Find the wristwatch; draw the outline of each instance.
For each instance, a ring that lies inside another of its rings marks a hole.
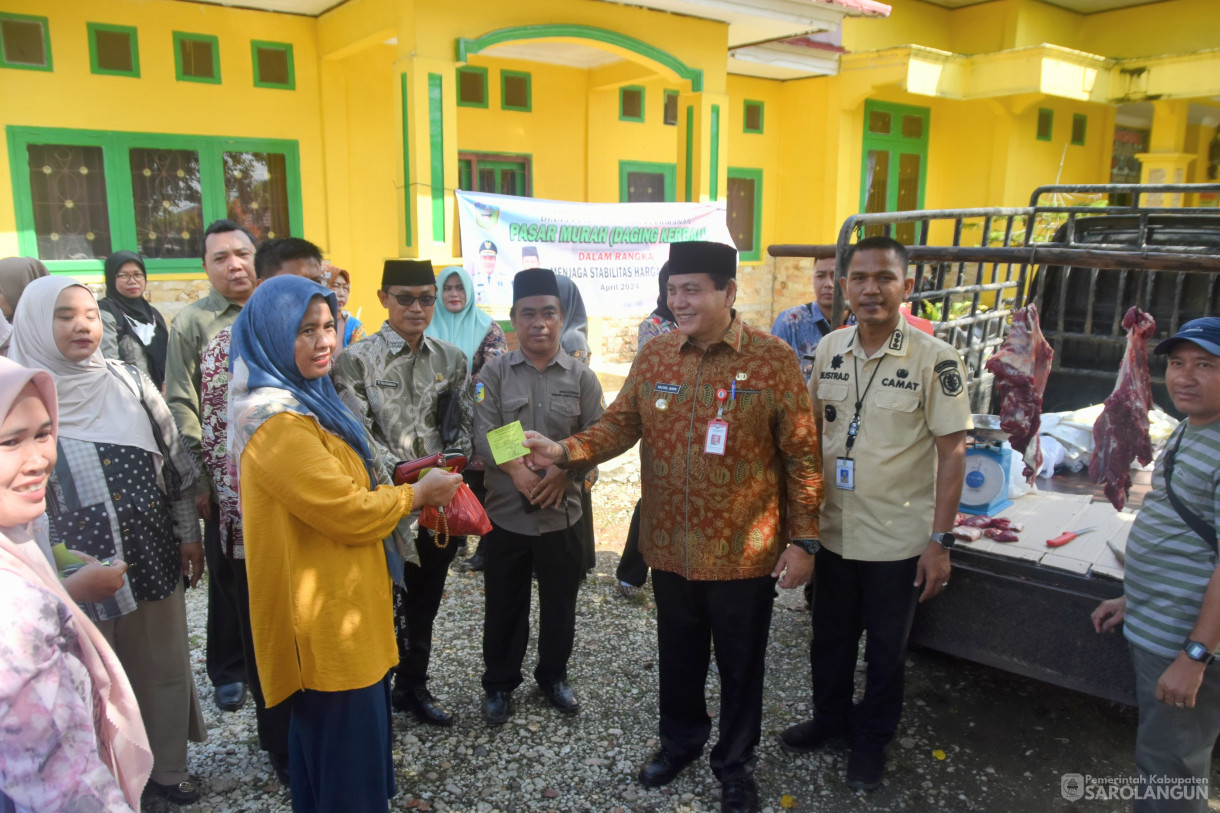
[[[1216,660],[1216,656],[1213,655],[1206,645],[1202,643],[1188,638],[1183,643],[1183,650],[1189,658],[1208,666]]]
[[[956,538],[952,532],[933,533],[929,540],[937,543],[946,549],[953,549],[956,544]]]
[[[789,543],[801,549],[809,555],[815,555],[822,547],[820,539],[816,538],[806,538],[802,539],[792,539]]]

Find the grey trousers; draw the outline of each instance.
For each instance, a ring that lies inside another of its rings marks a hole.
[[[1157,681],[1174,660],[1134,646],[1130,646],[1136,681],[1136,694],[1139,716],[1136,749],[1136,766],[1142,783],[1134,807],[1135,813],[1205,813],[1208,809],[1206,788],[1211,766],[1212,749],[1220,732],[1220,662],[1207,667],[1194,708],[1179,708],[1156,700]],[[1175,795],[1179,798],[1156,798]]]
[[[183,587],[179,584],[171,596],[159,601],[137,602],[137,610],[113,620],[98,622],[97,626],[114,649],[131,683],[148,736],[154,762],[151,779],[161,784],[175,785],[189,778],[187,770],[187,740],[201,742],[206,739],[206,728],[192,675]]]

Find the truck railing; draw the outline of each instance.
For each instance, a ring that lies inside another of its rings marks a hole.
[[[768,252],[775,257],[837,258],[836,282],[845,276],[845,250],[864,236],[886,234],[907,244],[915,282],[910,300],[913,313],[933,321],[935,335],[953,344],[963,356],[972,408],[977,412],[989,411],[994,380],[984,363],[1006,337],[1012,311],[1035,301],[1043,315],[1042,331],[1056,352],[1051,374],[1064,373],[1095,381],[1115,376],[1126,341],[1121,318],[1131,304],[1161,314],[1157,336],[1171,336],[1185,320],[1220,312],[1220,244],[1170,245],[1157,243],[1164,231],[1173,231],[1177,242],[1189,234],[1191,217],[1220,218],[1220,210],[1206,207],[1154,207],[1146,204],[1150,196],[1220,194],[1220,184],[1111,185],[1047,185],[1034,191],[1029,207],[999,207],[858,214],[845,220],[835,245],[771,245]],[[1133,204],[1102,207],[1040,202],[1047,197],[1118,195],[1130,195]],[[1098,242],[1084,221],[1100,217],[1123,218],[1123,242]],[[834,313],[844,313],[842,290],[836,283]],[[1153,360],[1154,384],[1163,383],[1163,363]],[[1116,299],[1102,301],[1102,291],[1118,290]]]

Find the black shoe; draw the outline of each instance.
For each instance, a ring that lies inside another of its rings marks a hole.
[[[511,713],[511,692],[505,691],[487,691],[484,699],[483,708],[484,716],[488,725],[500,725],[506,723]]]
[[[404,696],[404,702],[405,710],[410,712],[420,722],[432,725],[443,726],[451,726],[454,721],[451,715],[431,694],[425,686],[416,686],[406,692]]]
[[[165,785],[149,779],[145,788],[145,793],[154,796],[164,799],[178,805],[190,805],[198,801],[201,797],[197,782],[193,779],[188,779],[176,784]]]
[[[268,751],[268,758],[279,781],[283,787],[290,788],[290,777],[289,758],[285,755],[277,755]]]
[[[580,704],[567,680],[560,680],[548,686],[540,686],[544,694],[552,705],[562,713],[569,715],[576,714],[580,709]]]
[[[759,808],[756,782],[750,777],[735,779],[730,779],[723,782],[722,787],[721,813],[758,813]]]
[[[245,683],[239,682],[217,685],[214,690],[214,701],[218,708],[225,711],[235,712],[243,707],[247,698],[247,688]]]
[[[882,750],[873,748],[862,748],[858,747],[852,749],[848,759],[847,774],[847,785],[854,790],[863,791],[873,791],[881,785],[884,773],[884,754]]]
[[[779,736],[780,746],[786,751],[793,754],[801,754],[810,753],[820,749],[829,743],[836,740],[844,740],[850,735],[850,729],[847,725],[840,727],[831,725],[815,720],[810,720],[785,729]]]
[[[485,566],[485,558],[481,550],[476,550],[475,554],[469,558],[465,560],[464,565],[466,570],[479,572],[484,570]]]
[[[637,778],[643,784],[650,787],[661,787],[671,782],[685,766],[694,760],[700,754],[696,753],[683,757],[678,756],[663,746],[644,764],[640,770]]]

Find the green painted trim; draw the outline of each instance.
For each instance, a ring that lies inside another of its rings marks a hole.
[[[488,165],[496,169],[517,169],[523,171],[524,189],[518,194],[525,197],[532,197],[532,185],[533,153],[527,153],[494,151],[464,150],[459,152],[459,173],[462,164],[466,164],[466,169],[469,174],[469,186],[462,186],[459,179],[459,188],[468,191],[475,191],[476,181],[475,175],[478,170]],[[498,158],[508,159],[501,161],[495,160]],[[523,161],[511,159],[524,159]]]
[[[628,172],[644,172],[661,173],[664,177],[664,202],[675,202],[676,168],[676,163],[651,162],[619,160],[620,202],[628,202]]]
[[[176,78],[179,81],[216,84],[221,84],[221,71],[219,55],[219,41],[217,36],[211,35],[172,31]],[[183,71],[181,45],[183,41],[205,42],[211,45],[215,72],[212,78],[205,77],[185,76]]]
[[[1054,121],[1054,112],[1051,108],[1038,108],[1036,117],[1035,132],[1036,140],[1043,141],[1050,141],[1053,139]],[[1045,137],[1042,133],[1042,122],[1045,114],[1047,124]]]
[[[743,132],[749,134],[762,134],[764,131],[764,117],[765,107],[764,102],[753,100],[745,100],[743,104]],[[756,129],[748,126],[749,111],[755,107],[758,111],[759,125]]]
[[[88,22],[87,27],[87,33],[90,57],[91,73],[99,75],[108,75],[140,78],[138,43],[138,30],[134,27]],[[97,32],[119,33],[128,35],[131,53],[132,70],[128,71],[102,68],[99,64],[96,37]]]
[[[28,181],[28,144],[60,144],[102,148],[112,250],[138,250],[131,183],[130,150],[134,148],[158,148],[192,150],[199,154],[202,216],[204,224],[226,216],[227,204],[223,172],[223,152],[267,152],[284,154],[287,174],[286,188],[289,204],[289,231],[296,236],[304,235],[299,149],[298,141],[282,139],[255,139],[235,137],[9,126],[6,130],[19,250],[23,256],[38,257],[31,192]],[[182,273],[203,273],[199,257],[148,259],[146,263],[149,274]],[[46,263],[50,271],[68,273],[101,270],[102,260],[53,260]]]
[[[261,88],[295,90],[295,71],[293,47],[291,43],[255,40],[251,40],[251,53],[254,81],[254,86]],[[286,83],[279,83],[262,80],[261,75],[258,54],[259,49],[268,50],[278,50],[286,53],[287,61],[288,79]]]
[[[13,20],[27,22],[38,22],[42,28],[44,53],[46,58],[45,65],[10,62],[4,56],[2,37],[0,37],[0,68],[8,68],[49,72],[53,70],[53,63],[49,33],[49,21],[47,17],[12,13],[0,12],[0,20]]]
[[[400,74],[401,82],[403,175],[404,215],[406,237],[405,241],[406,247],[412,247],[413,241],[412,216],[412,200],[410,178],[409,100],[408,77],[405,72]]]
[[[678,123],[678,109],[677,100],[679,96],[679,91],[671,90],[665,90],[663,96],[662,119],[663,124],[670,126],[676,126]],[[675,106],[674,119],[671,123],[666,117],[666,114],[670,98],[675,99],[674,108]]]
[[[739,248],[739,261],[758,261],[762,259],[761,227],[762,213],[762,196],[763,170],[752,168],[740,168],[729,166],[728,171],[728,179],[745,179],[754,181],[753,224],[753,249],[747,253]]]
[[[434,242],[445,242],[445,204],[443,118],[442,75],[429,72],[428,81],[429,136],[432,214],[432,236]]]
[[[694,116],[693,105],[687,105],[686,110],[685,157],[685,201],[690,203],[692,199],[693,171],[693,128]]]
[[[673,55],[641,40],[619,32],[578,24],[544,24],[502,28],[477,38],[458,38],[456,44],[456,58],[458,62],[468,62],[470,56],[493,46],[507,42],[551,38],[572,38],[593,40],[626,49],[661,64],[689,83],[693,92],[703,91],[703,71],[689,66]]]
[[[532,112],[532,77],[529,72],[506,70],[501,69],[500,74],[501,109],[522,112]],[[524,78],[526,87],[526,106],[509,105],[506,101],[505,87],[507,78]]]
[[[1081,146],[1085,145],[1087,138],[1087,124],[1088,118],[1086,114],[1078,114],[1073,114],[1071,137],[1071,145]],[[1077,130],[1079,126],[1079,138],[1077,138]]]
[[[867,154],[872,150],[889,152],[894,156],[902,154],[914,154],[920,157],[920,175],[917,196],[917,208],[923,207],[926,184],[928,146],[931,118],[930,108],[866,100],[862,123],[863,130],[859,202],[859,211],[864,213],[867,201]],[[875,110],[889,112],[892,116],[915,115],[923,119],[923,135],[918,140],[901,136],[901,125],[891,128],[891,134],[877,134],[866,131],[869,114]],[[898,160],[892,160],[887,185],[886,211],[895,211],[897,207],[897,194]]]
[[[622,121],[644,123],[646,117],[645,113],[646,107],[646,94],[644,86],[634,85],[619,87],[619,100],[618,119]],[[640,95],[639,116],[629,116],[624,111],[624,94],[629,91],[637,91]]]
[[[712,202],[718,200],[718,175],[720,126],[720,106],[713,104],[711,108],[710,132],[709,187],[709,197]]]
[[[489,73],[486,67],[466,65],[457,67],[455,80],[457,84],[457,106],[487,109],[489,105]],[[461,97],[461,79],[464,74],[480,75],[482,81],[483,99],[482,103],[465,101]]]

